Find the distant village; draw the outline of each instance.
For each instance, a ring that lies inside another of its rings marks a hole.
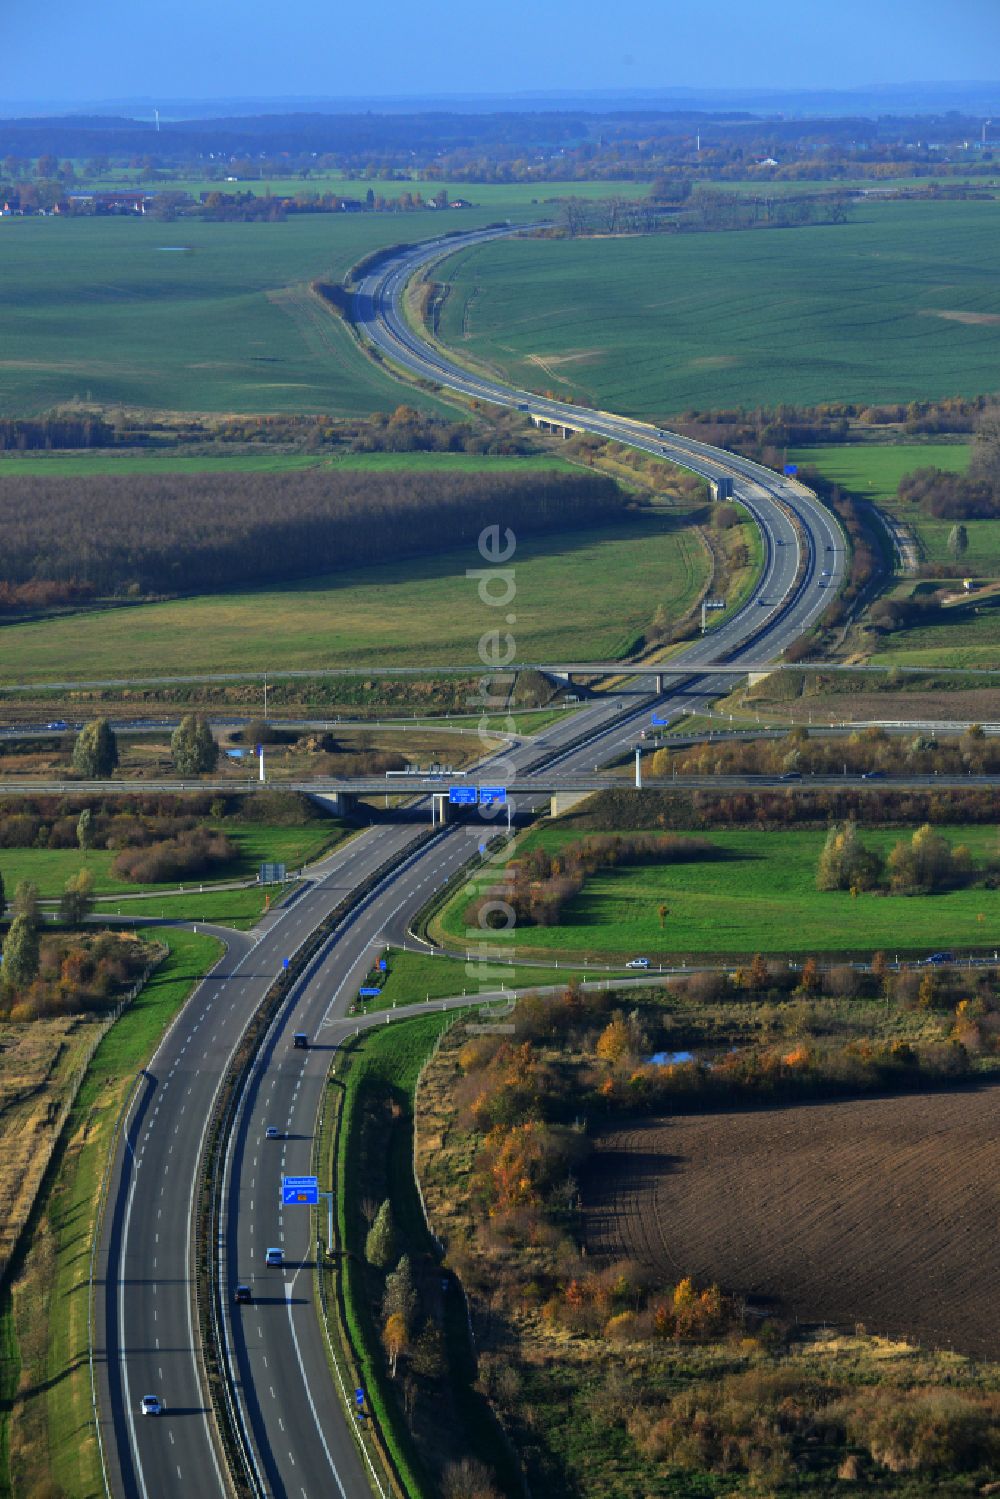
[[[24,193],[14,190],[0,197],[0,217],[55,216],[171,216],[186,214],[212,217],[262,217],[281,218],[291,214],[322,213],[410,212],[416,210],[463,210],[475,206],[463,197],[452,197],[445,189],[425,199],[419,191],[389,197],[370,189],[364,198],[304,192],[294,195],[258,194],[247,189],[227,191],[222,186],[201,192],[196,198],[184,191],[123,189],[69,193],[51,203],[44,203],[31,191]]]

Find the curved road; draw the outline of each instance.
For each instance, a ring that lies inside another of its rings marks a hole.
[[[390,858],[393,871],[348,919],[298,983],[257,1062],[241,1103],[227,1161],[220,1255],[227,1348],[257,1493],[306,1499],[333,1494],[349,1499],[370,1490],[372,1479],[351,1412],[331,1378],[311,1292],[309,1213],[279,1210],[280,1175],[309,1172],[316,1114],[332,1052],[347,1023],[344,1017],[373,953],[472,855],[489,828],[465,823],[443,828],[436,839],[408,856],[414,825],[383,825],[363,832],[314,867],[307,890],[287,908],[270,913],[249,940],[234,936],[226,956],[194,992],[141,1079],[114,1164],[102,1244],[97,1353],[102,1426],[114,1493],[151,1499],[226,1492],[202,1385],[192,1305],[191,1255],[193,1196],[207,1118],[232,1049],[282,963],[347,892]],[[515,745],[483,769],[489,779],[507,782],[544,762],[547,775],[569,782],[637,742],[653,704],[672,715],[725,689],[705,668],[718,659],[764,665],[804,631],[828,601],[823,569],[835,587],[843,566],[842,538],[832,519],[807,490],[751,463],[641,424],[525,395],[464,371],[411,333],[397,308],[400,289],[417,265],[460,247],[453,241],[407,252],[363,281],[358,300],[362,324],[381,349],[416,374],[498,404],[519,405],[674,460],[711,478],[727,472],[760,525],[766,549],[763,575],[756,593],[731,619],[669,663],[692,673],[661,697],[638,695],[623,714],[612,701],[598,703],[545,731],[544,744]],[[138,1401],[145,1392],[161,1395],[169,1410],[160,1420],[138,1417]],[[253,1282],[254,1305],[234,1307],[231,1292],[236,1279]],[[274,1244],[285,1250],[285,1269],[267,1269],[263,1251]],[[293,1050],[290,1035],[301,1028],[317,1043],[306,1052]],[[264,1140],[267,1125],[279,1127],[281,1139]]]

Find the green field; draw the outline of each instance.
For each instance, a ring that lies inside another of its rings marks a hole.
[[[921,467],[936,467],[950,472],[965,473],[972,448],[969,443],[904,443],[895,445],[871,444],[849,444],[790,450],[789,460],[815,468],[822,476],[851,494],[872,500],[914,530],[927,562],[952,562],[946,541],[954,522],[927,518],[914,506],[897,502],[896,491],[903,476]],[[970,546],[964,560],[971,575],[979,577],[1000,575],[1000,522],[991,520],[965,521]]]
[[[246,179],[236,183],[194,177],[146,185],[136,173],[116,172],[100,182],[90,184],[87,190],[105,191],[113,187],[140,187],[152,191],[184,191],[194,196],[215,190],[228,195],[250,191],[257,197],[331,193],[338,196],[363,200],[369,188],[388,199],[419,191],[427,200],[445,186],[451,199],[463,198],[474,206],[471,210],[444,212],[434,209],[384,217],[398,228],[411,224],[427,226],[427,233],[461,228],[477,208],[492,211],[521,209],[572,196],[591,200],[619,196],[635,199],[647,196],[649,183],[626,181],[559,181],[528,183],[456,184],[440,180],[395,181],[361,178],[347,178],[334,173],[315,173],[305,179],[294,177],[269,180]]]
[[[848,224],[767,231],[499,243],[459,254],[450,263],[451,291],[439,325],[443,341],[506,372],[514,382],[641,417],[723,405],[904,400],[992,390],[996,383],[996,326],[1000,313],[1000,282],[995,253],[1000,204],[990,202],[863,203]]]
[[[133,921],[166,921],[224,926],[243,931],[251,930],[265,910],[265,897],[269,895],[272,903],[278,903],[293,886],[250,886],[228,890],[216,890],[206,885],[203,892],[197,884],[186,886],[183,894],[154,894],[141,901],[100,903],[95,914],[113,921],[118,914]]]
[[[813,467],[826,479],[854,495],[869,499],[880,505],[894,500],[899,483],[904,476],[919,468],[935,467],[951,472],[964,473],[968,465],[971,449],[969,441],[950,443],[905,441],[897,444],[875,443],[849,443],[789,450],[789,460],[800,465]]]
[[[272,589],[179,600],[6,626],[2,681],[44,681],[238,670],[326,667],[340,665],[475,663],[481,635],[498,627],[497,610],[480,602],[476,583],[465,572],[482,564],[474,548],[385,565]],[[519,658],[547,660],[616,657],[627,651],[661,605],[675,619],[693,605],[708,574],[704,549],[681,515],[641,514],[614,526],[522,541],[515,552],[516,620],[512,626]]]
[[[0,225],[0,310],[4,331],[0,378],[0,416],[36,413],[56,403],[77,400],[139,408],[238,413],[319,412],[344,416],[394,408],[401,400],[401,386],[362,355],[341,322],[308,293],[308,283],[317,278],[342,280],[350,266],[378,246],[433,236],[436,221],[430,211],[404,220],[395,215],[305,216],[274,224],[185,222],[160,224],[147,219],[4,219]],[[461,223],[473,229],[491,221],[488,209],[462,214]],[[429,399],[414,389],[405,399],[425,406]],[[512,216],[530,216],[531,210],[511,209]]]
[[[211,877],[214,882],[255,878],[260,862],[284,862],[290,871],[317,858],[345,836],[346,828],[339,822],[322,820],[297,827],[272,826],[227,822],[220,827],[238,848],[237,858],[228,866],[218,866]],[[130,892],[145,893],[162,889],[177,889],[176,884],[143,886],[122,880],[111,873],[111,865],[116,855],[114,851],[94,848],[85,856],[77,849],[0,848],[0,865],[8,900],[12,899],[16,884],[23,879],[34,880],[43,899],[58,897],[67,878],[85,867],[93,874],[95,895]],[[197,887],[202,881],[184,881],[188,888]],[[129,913],[135,903],[123,905],[123,913]],[[98,911],[108,909],[99,904]]]
[[[960,612],[944,611],[936,623],[897,631],[870,656],[873,663],[905,666],[930,667],[940,666],[994,669],[1000,659],[1000,611],[992,607],[979,613],[963,608]]]
[[[937,948],[994,945],[1000,925],[1000,891],[975,888],[922,897],[817,892],[814,876],[825,830],[698,832],[719,851],[719,857],[673,866],[635,866],[599,871],[569,905],[565,921],[557,928],[519,927],[508,946],[522,960],[536,954],[619,959],[639,955],[665,962],[692,955],[773,953],[808,954],[885,951],[922,953]],[[966,842],[978,864],[997,855],[996,829],[975,826],[940,830],[955,842]],[[579,836],[555,826],[530,835],[521,848],[540,843],[552,850]],[[443,913],[443,928],[454,941],[462,940],[465,898],[459,897]],[[865,841],[886,852],[906,834],[901,830],[865,832]],[[669,913],[661,930],[658,907],[666,903]]]

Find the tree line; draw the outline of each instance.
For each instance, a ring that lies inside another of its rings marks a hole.
[[[136,598],[219,589],[239,584],[262,584],[472,546],[485,526],[496,525],[529,535],[596,525],[623,514],[628,498],[613,480],[601,476],[549,473],[412,474],[306,470],[297,472],[226,475],[138,475],[84,478],[13,477],[0,479],[0,514],[3,518],[4,544],[0,581],[13,586],[43,580],[89,587],[98,595]]]
[[[845,787],[715,791],[610,790],[599,792],[561,819],[562,826],[587,832],[661,829],[686,831],[719,828],[747,828],[823,827],[851,819],[871,827],[976,824],[993,825],[996,821],[996,798],[992,788],[880,789]]]
[[[709,741],[688,747],[659,749],[653,756],[651,768],[654,777],[670,776],[674,770],[685,775],[775,774],[793,772],[824,775],[839,774],[845,769],[855,775],[870,772],[921,774],[1000,774],[1000,739],[986,736],[981,727],[973,725],[961,735],[937,738],[920,733],[891,735],[879,726],[856,731],[848,735],[823,735],[798,726],[782,737],[747,740]]]
[[[838,826],[831,827],[818,861],[815,883],[820,891],[849,891],[854,894],[887,886],[895,894],[932,894],[968,884],[979,872],[975,870],[970,851],[965,844],[954,845],[928,823],[915,830],[910,839],[898,841],[885,860],[880,851],[865,844],[855,821],[849,820]],[[989,872],[995,877],[995,867]]]

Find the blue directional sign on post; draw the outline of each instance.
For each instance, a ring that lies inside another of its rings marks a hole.
[[[459,805],[476,805],[478,797],[477,788],[473,786],[450,786],[449,791],[449,803]]]
[[[318,1189],[318,1178],[314,1176],[282,1176],[282,1205],[318,1205],[319,1196]]]
[[[377,987],[364,986],[359,989],[359,995],[364,998],[371,997],[378,997],[382,991]]]
[[[479,800],[481,805],[505,804],[507,799],[506,786],[484,786],[479,788]]]
[[[783,468],[784,475],[790,477],[796,477],[798,472],[798,464],[786,463]]]
[[[378,963],[378,967],[380,971],[385,972],[387,969],[387,962],[385,958],[381,958]]]
[[[357,1387],[355,1390],[355,1398],[356,1404],[359,1408],[363,1406],[365,1402],[365,1392],[363,1388]]]
[[[667,726],[671,722],[670,718],[663,718],[653,713],[651,720],[652,725],[657,726]]]

